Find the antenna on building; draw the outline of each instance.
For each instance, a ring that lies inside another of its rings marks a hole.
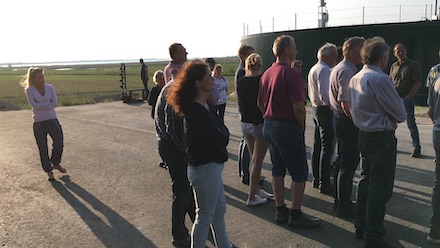
[[[318,8],[318,28],[323,28],[327,27],[329,17],[325,1],[324,0],[320,0],[320,5]]]

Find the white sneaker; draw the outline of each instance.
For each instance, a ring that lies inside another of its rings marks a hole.
[[[274,195],[265,191],[264,189],[260,189],[257,195],[258,196],[262,198],[264,198],[268,200],[274,200]]]
[[[255,195],[255,196],[254,200],[249,200],[248,198],[247,205],[248,206],[250,207],[260,205],[266,203],[267,201],[267,199],[259,197],[260,196]]]

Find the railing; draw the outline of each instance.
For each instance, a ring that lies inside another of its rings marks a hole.
[[[344,9],[328,9],[329,18],[328,27],[384,23],[393,23],[402,22],[438,20],[439,16],[435,10],[434,5],[399,5],[395,6],[371,7],[364,7]],[[243,35],[290,30],[296,30],[318,28],[318,11],[314,12],[302,13],[293,13],[292,15],[280,16],[252,21],[252,23],[243,23]]]

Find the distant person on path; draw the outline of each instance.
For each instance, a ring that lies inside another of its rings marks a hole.
[[[143,59],[141,57],[140,61],[141,67],[141,73],[140,71],[141,78],[144,88],[145,92],[145,96],[149,96],[148,81],[149,80],[148,73],[148,66],[145,64]]]
[[[153,82],[157,85],[151,88],[150,94],[148,98],[148,102],[151,107],[151,117],[154,121],[155,108],[157,101],[157,99],[162,89],[165,84],[163,71],[162,70],[158,70],[154,73],[153,78]],[[159,166],[165,169],[168,169],[167,165],[163,161],[159,163]]]
[[[435,183],[433,188],[432,201],[432,207],[433,213],[430,222],[430,231],[427,240],[431,243],[436,244],[440,244],[440,73],[439,75],[440,67],[440,63],[431,68],[431,69],[426,80],[426,84],[428,88],[428,98],[427,102],[429,106],[428,114],[434,124],[433,129],[433,145],[435,150],[436,156],[435,179]],[[439,57],[440,55],[440,49],[439,51]]]
[[[277,59],[275,63],[265,71],[261,78],[258,99],[258,106],[262,110],[264,119],[263,134],[269,144],[271,160],[273,165],[272,170],[272,185],[275,197],[275,201],[277,209],[275,218],[276,222],[281,224],[286,223],[292,227],[316,227],[320,225],[323,220],[305,214],[301,210],[305,187],[305,183],[308,177],[308,168],[304,137],[306,112],[304,104],[305,98],[300,74],[290,66],[292,61],[294,61],[298,52],[293,37],[286,35],[281,35],[274,40],[273,47],[273,52]],[[284,179],[287,169],[292,180],[290,187],[291,193],[292,210],[286,207],[284,199]]]
[[[164,73],[165,83],[167,83],[174,78],[175,78],[182,67],[183,63],[187,61],[187,54],[188,54],[185,48],[179,43],[173,43],[169,48],[169,52],[171,60],[165,67],[164,69]]]
[[[178,115],[184,118],[184,129],[186,157],[188,161],[188,177],[193,188],[197,206],[196,217],[191,234],[192,247],[197,248],[204,247],[212,225],[215,239],[216,247],[233,247],[229,240],[226,230],[225,220],[226,204],[222,175],[224,164],[228,159],[228,154],[226,147],[229,141],[229,131],[215,112],[215,108],[207,102],[208,96],[214,87],[212,76],[207,64],[201,61],[192,61],[185,64],[181,72],[177,77],[175,82],[170,88],[167,97],[167,101],[173,108]]]
[[[355,236],[359,239],[364,239],[364,247],[393,247],[387,242],[382,237],[385,235],[384,220],[386,204],[392,196],[396,165],[397,143],[395,132],[398,123],[403,122],[406,117],[405,108],[403,102],[397,93],[389,76],[382,71],[387,68],[390,48],[381,37],[375,37],[365,41],[361,51],[361,55],[364,66],[349,82],[350,109],[353,122],[359,129],[359,145],[361,160],[361,178],[358,185],[356,209],[357,213],[355,225],[356,229]]]
[[[403,99],[407,115],[407,125],[410,131],[412,140],[413,152],[410,156],[417,158],[421,158],[421,149],[418,128],[414,117],[415,99],[415,95],[421,84],[421,79],[419,66],[417,62],[408,58],[406,49],[402,43],[397,43],[393,49],[393,54],[398,60],[391,65],[389,74],[399,95]]]
[[[246,76],[238,80],[237,85],[237,99],[239,107],[241,111],[241,129],[244,137],[245,137],[251,159],[250,166],[250,174],[249,193],[247,201],[247,206],[254,206],[266,203],[268,199],[272,199],[274,195],[268,193],[263,189],[259,189],[259,183],[263,161],[268,147],[268,143],[263,136],[263,115],[257,104],[257,99],[263,63],[260,55],[255,52],[248,56],[245,62]]]
[[[212,72],[212,76],[214,80],[213,85],[214,83],[214,88],[212,91],[213,100],[217,108],[217,112],[222,121],[224,121],[224,117],[226,105],[228,94],[228,83],[227,79],[223,76],[223,70],[221,65],[220,64],[216,64]]]
[[[334,153],[334,142],[333,113],[330,107],[329,90],[330,68],[334,67],[338,61],[337,47],[331,43],[327,43],[318,49],[317,55],[318,61],[310,70],[308,76],[308,92],[312,107],[312,115],[314,123],[314,142],[311,160],[314,180],[313,181],[313,187],[320,188],[320,192],[327,195],[333,195],[334,191],[333,185],[330,179],[330,170],[332,162],[332,157]]]
[[[157,100],[154,119],[158,140],[158,147],[159,153],[162,159],[166,164],[172,181],[173,200],[172,205],[172,233],[173,239],[172,244],[176,247],[188,247],[191,245],[189,232],[185,225],[185,217],[187,213],[194,223],[195,217],[195,204],[191,187],[187,177],[187,162],[185,156],[185,152],[183,144],[183,119],[175,113],[173,109],[166,100],[166,96],[169,88],[175,82],[171,80],[162,89]],[[171,58],[179,58],[170,62],[164,69],[164,79],[169,78],[174,80],[175,75],[177,75],[186,59],[186,50],[181,44],[175,43],[170,46],[169,50]]]
[[[351,115],[349,93],[348,89],[350,80],[359,70],[355,67],[363,63],[360,53],[362,47],[365,40],[363,37],[357,37],[348,38],[344,43],[342,49],[344,59],[340,62],[331,70],[330,77],[329,97],[331,106],[333,112],[334,126],[336,132],[338,145],[338,156],[334,178],[335,192],[335,204],[338,217],[352,218],[356,218],[356,210],[352,203],[352,198],[353,178],[359,163],[358,132],[358,128],[353,124]]]
[[[55,109],[58,105],[58,99],[54,87],[50,84],[45,84],[44,70],[34,67],[30,67],[21,82],[22,85],[25,89],[27,100],[32,108],[34,122],[33,126],[33,130],[37,145],[39,150],[40,158],[43,170],[47,173],[49,181],[55,180],[53,172],[53,169],[59,170],[62,174],[68,172],[60,164],[62,157],[64,143],[63,142],[63,131],[56,114]],[[49,157],[47,134],[51,137],[53,142],[51,156]]]
[[[238,175],[241,177],[242,183],[248,185],[249,183],[249,168],[250,160],[249,153],[244,135],[243,137],[242,135],[239,146],[237,166],[238,171]],[[238,51],[238,57],[240,62],[235,73],[234,80],[234,85],[237,99],[238,98],[237,85],[238,80],[245,76],[245,61],[247,57],[255,51],[253,47],[243,44],[242,44]],[[239,106],[239,112],[241,116],[241,111]]]

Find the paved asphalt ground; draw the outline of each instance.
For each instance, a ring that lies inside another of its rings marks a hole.
[[[171,207],[171,187],[168,172],[158,166],[160,159],[156,149],[154,124],[150,117],[150,107],[145,103],[125,104],[119,101],[99,104],[56,108],[64,132],[65,148],[62,164],[69,172],[65,175],[55,171],[56,182],[49,182],[40,165],[37,148],[32,131],[32,122],[30,110],[0,112],[0,247],[82,247],[171,247],[170,217]],[[229,155],[223,174],[227,204],[226,222],[230,240],[239,248],[254,247],[362,247],[362,242],[354,238],[354,222],[335,217],[332,207],[333,198],[320,193],[311,186],[311,175],[307,183],[303,211],[321,217],[324,221],[321,227],[316,229],[294,229],[274,223],[275,206],[274,201],[262,206],[250,208],[245,205],[248,187],[240,182],[236,169],[238,144],[241,134],[236,104],[230,102],[227,107],[225,121],[231,132],[230,142],[228,147]],[[431,132],[432,126],[427,118],[418,118],[423,157],[419,159],[409,157],[412,150],[409,132],[404,122],[397,130],[398,149],[396,178],[393,197],[388,204],[385,224],[387,231],[385,239],[403,247],[435,247],[425,242],[431,213],[431,196],[434,179],[434,151],[431,144]],[[270,179],[270,156],[267,152],[262,173],[266,178],[264,188],[271,193]],[[312,143],[312,122],[308,108],[306,139],[307,151],[309,156]],[[289,189],[285,189],[286,199],[289,204]],[[286,187],[290,184],[290,179],[286,177]],[[214,247],[208,242],[207,247]],[[355,180],[359,179],[358,171]]]

